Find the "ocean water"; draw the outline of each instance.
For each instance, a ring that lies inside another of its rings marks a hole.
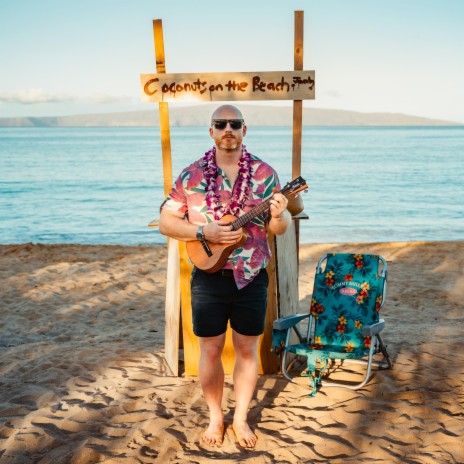
[[[156,229],[147,227],[147,223],[159,216],[159,206],[163,199],[163,179],[159,128],[119,128],[0,128],[0,244],[32,242],[37,243],[126,244],[165,244],[165,239]],[[308,220],[301,220],[300,243],[325,243],[387,241],[447,240],[464,239],[464,202],[463,198],[464,162],[464,127],[303,127],[302,175],[310,187],[303,197]],[[291,180],[291,154],[292,136],[290,127],[250,127],[245,142],[249,151],[270,163],[278,171],[282,185]],[[205,127],[172,127],[171,138],[174,177],[187,164],[203,155],[213,144]]]

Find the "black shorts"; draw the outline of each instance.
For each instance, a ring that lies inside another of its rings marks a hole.
[[[194,268],[191,279],[191,294],[193,329],[196,336],[203,337],[211,337],[223,334],[227,329],[228,320],[233,330],[242,335],[255,336],[262,334],[264,330],[267,302],[268,273],[263,268],[256,277],[242,289],[238,290],[231,270],[221,270],[215,273],[208,273]]]

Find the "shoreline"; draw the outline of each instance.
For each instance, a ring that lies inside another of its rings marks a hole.
[[[451,238],[449,239],[436,239],[398,240],[390,240],[356,241],[344,242],[340,241],[320,242],[311,242],[313,243],[300,242],[300,248],[314,246],[340,247],[345,246],[363,246],[367,245],[371,246],[391,244],[399,245],[402,244],[416,244],[439,243],[453,243],[460,242],[464,243],[464,238]],[[0,249],[6,247],[37,247],[35,246],[44,247],[108,247],[135,248],[158,247],[162,248],[167,247],[167,243],[150,243],[150,242],[134,244],[112,243],[81,243],[77,242],[61,243],[52,243],[36,241],[25,241],[27,242],[4,243],[0,243]]]
[[[227,462],[373,462],[464,462],[461,440],[464,430],[462,415],[464,374],[464,275],[464,240],[391,242],[300,245],[299,310],[307,312],[316,262],[326,252],[380,253],[389,263],[389,280],[386,303],[381,315],[386,321],[384,338],[394,362],[394,369],[377,372],[363,389],[356,391],[337,388],[322,389],[314,398],[307,398],[307,391],[277,375],[261,375],[250,412],[250,422],[259,437],[255,451],[240,450],[230,428],[233,404],[232,379],[227,375],[224,402],[227,429],[223,448],[209,448],[198,443],[207,420],[207,409],[196,377],[164,377],[164,313],[167,249],[164,245],[124,245],[36,244],[0,245],[0,332],[0,463],[57,463],[210,462],[211,457]]]

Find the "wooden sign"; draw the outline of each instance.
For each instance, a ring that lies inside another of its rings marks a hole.
[[[300,100],[315,99],[315,71],[251,72],[230,73],[174,74],[144,74],[140,76],[141,82],[142,100],[146,102],[191,101],[197,100],[204,101],[242,101],[265,100]]]

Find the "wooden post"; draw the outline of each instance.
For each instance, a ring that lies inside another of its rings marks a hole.
[[[164,181],[164,192],[165,196],[169,193],[172,187],[172,166],[171,153],[170,130],[169,120],[168,103],[164,102],[159,102],[160,133],[161,137],[162,157]],[[153,28],[155,48],[156,69],[158,73],[166,73],[164,46],[163,32],[162,27],[162,20],[158,19],[153,21]]]
[[[302,140],[302,124],[303,104],[303,100],[293,100],[293,133],[292,156],[292,178],[295,178],[301,175],[301,162]],[[294,16],[294,70],[303,70],[303,62],[304,26],[304,11],[296,10]],[[295,220],[295,228],[297,252],[297,263],[299,260],[299,221]]]
[[[292,178],[294,178],[301,175],[301,159],[302,137],[302,100],[293,100],[293,136],[292,159]],[[298,71],[303,70],[303,42],[304,20],[304,11],[295,11],[294,51],[294,70]]]
[[[299,245],[299,219],[294,219],[291,226],[283,235],[277,237],[276,243],[278,292],[279,298],[279,317],[283,317],[288,315],[297,313],[299,306],[298,277]],[[292,172],[292,179],[301,175],[302,126],[302,100],[293,100],[293,107]],[[298,71],[303,69],[303,37],[304,11],[295,11],[294,52],[294,70]],[[296,337],[292,334],[292,343],[297,343]],[[293,356],[289,354],[288,360],[292,360]]]
[[[167,276],[165,306],[165,360],[173,376],[178,376],[179,372],[178,368],[179,364],[179,347],[180,307],[180,281],[179,277],[180,271],[180,262],[178,243],[176,239],[168,239],[168,251]],[[159,107],[160,130],[162,154],[162,159],[164,182],[164,195],[166,196],[170,191],[172,187],[172,167],[168,103],[160,102]],[[162,20],[158,19],[153,21],[153,29],[155,53],[156,67],[157,73],[166,73]]]

